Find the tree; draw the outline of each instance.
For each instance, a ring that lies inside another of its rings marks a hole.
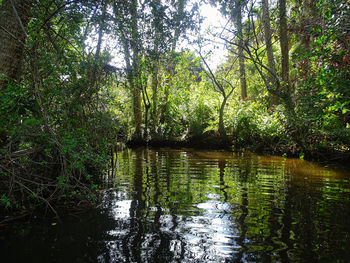
[[[102,41],[104,32],[104,21],[106,18],[107,5],[106,1],[101,1],[101,13],[99,17],[98,18],[98,23],[97,21],[98,27],[98,36],[96,49],[94,57],[96,61],[92,68],[90,75],[91,84],[90,85],[92,89],[93,89],[96,83],[97,79],[96,80],[98,68],[98,63],[101,56]]]
[[[123,49],[126,66],[127,77],[132,94],[133,102],[133,110],[135,125],[135,131],[133,135],[134,139],[141,140],[142,136],[141,126],[142,122],[141,99],[141,92],[142,88],[140,85],[140,73],[139,68],[141,56],[141,39],[138,26],[138,0],[133,0],[129,2],[120,0],[116,0],[113,4],[113,9],[118,33]]]
[[[261,1],[262,7],[262,20],[264,31],[266,50],[268,61],[268,66],[269,70],[268,75],[269,75],[268,79],[269,85],[271,85],[275,86],[276,82],[275,80],[277,76],[275,64],[275,61],[273,53],[272,38],[272,34],[270,22],[269,7],[269,5],[268,0],[263,0]],[[276,96],[272,96],[272,104],[276,104],[278,100]]]
[[[0,93],[4,92],[8,84],[19,79],[21,71],[21,64],[27,36],[27,33],[25,28],[29,21],[30,17],[30,11],[34,1],[30,0],[19,0],[15,1],[7,0],[3,0],[0,9]],[[6,143],[6,132],[0,129],[0,147]]]
[[[159,117],[159,75],[162,66],[168,67],[172,71],[174,67],[172,55],[175,50],[178,41],[182,34],[192,26],[194,22],[193,18],[190,14],[194,10],[186,11],[187,0],[175,1],[168,3],[157,0],[148,1],[141,3],[135,0],[131,2],[116,0],[113,5],[114,13],[114,17],[116,24],[116,31],[123,50],[126,67],[126,71],[130,89],[133,91],[133,107],[135,123],[135,128],[134,139],[143,139],[142,134],[141,126],[142,120],[142,110],[150,107],[151,111],[151,118],[146,117],[153,122],[151,126],[152,134],[156,136]],[[152,96],[149,101],[150,105],[147,103],[141,103],[141,93],[151,93],[144,89],[150,88],[152,91]],[[143,86],[141,79],[143,74],[147,74],[147,78],[150,80],[151,86]],[[146,61],[147,66],[147,70],[143,72],[141,64]],[[160,102],[166,104],[167,96],[165,96],[165,102]],[[165,94],[167,94],[167,88],[165,85]],[[145,131],[143,135],[149,132]],[[166,76],[170,77],[171,73]],[[160,64],[164,61],[164,65]]]
[[[231,83],[224,78],[219,77],[216,75],[214,73],[207,62],[203,55],[202,56],[201,48],[199,48],[198,54],[199,54],[207,70],[205,72],[208,77],[212,82],[215,91],[219,92],[222,96],[223,98],[220,106],[219,113],[219,128],[218,130],[222,139],[222,142],[225,143],[228,141],[226,130],[224,123],[224,112],[226,104],[228,100],[232,94],[235,88]]]
[[[287,25],[286,6],[286,0],[279,0],[279,15],[280,19],[279,28],[279,36],[281,51],[281,72],[282,88],[290,92],[289,89],[290,89],[289,82],[289,58],[288,37],[288,29]]]
[[[246,1],[244,0],[232,0],[228,1],[212,0],[212,4],[217,4],[218,2],[221,7],[221,13],[229,17],[233,23],[236,29],[235,31],[235,35],[237,39],[237,54],[239,61],[239,73],[241,92],[241,98],[244,99],[247,97],[246,71],[245,66],[245,57],[243,53],[244,48],[245,35],[243,34],[242,9]]]
[[[161,0],[156,0],[151,3],[152,13],[153,48],[149,52],[149,56],[151,67],[151,76],[152,98],[152,110],[151,114],[152,126],[152,132],[154,136],[157,132],[159,120],[158,107],[159,109],[158,101],[158,97],[159,75],[160,59],[164,52],[163,53],[164,42],[167,38],[165,30],[166,22],[165,20],[166,16],[165,12],[166,8],[161,5]],[[148,118],[147,113],[150,106],[150,101],[147,105],[145,98],[149,99],[148,98],[146,87],[143,91],[143,97],[145,108],[146,119]],[[149,123],[145,120],[146,134],[148,134],[147,128]]]
[[[7,0],[3,0],[0,9],[0,73],[1,77],[0,86],[0,92],[2,92],[7,85],[7,81],[2,78],[4,77],[11,81],[12,80],[18,80],[21,70],[21,62],[27,34],[25,28],[29,21],[31,7],[34,1],[30,0],[19,0],[15,1]]]
[[[301,0],[302,4],[301,10],[301,26],[300,31],[302,38],[303,46],[308,50],[310,46],[310,42],[312,37],[310,33],[311,33],[312,23],[312,18],[314,18],[313,11],[314,7],[315,9],[314,0]]]
[[[242,6],[242,0],[236,0],[235,3],[235,18],[234,18],[236,25],[237,29],[238,45],[238,52],[239,66],[240,78],[241,94],[241,98],[244,99],[247,97],[246,75],[245,66],[245,59],[243,53],[243,40],[244,42],[242,19],[242,9],[241,4]]]
[[[0,12],[0,61],[2,78],[0,94],[0,130],[6,133],[6,142],[0,144],[0,191],[7,199],[10,207],[4,207],[0,201],[0,210],[22,212],[46,207],[56,214],[55,205],[70,200],[84,199],[92,201],[95,184],[99,179],[99,171],[104,168],[116,133],[115,126],[116,118],[112,120],[107,102],[106,95],[110,79],[102,66],[103,62],[108,62],[108,55],[102,44],[102,35],[106,30],[102,22],[104,14],[101,2],[83,1],[34,1],[1,1]],[[85,30],[90,22],[99,34],[95,53],[92,48],[86,48],[87,36],[94,30]],[[28,23],[30,14],[35,18]]]
[[[163,100],[159,102],[158,108],[161,106],[162,110],[159,117],[160,123],[164,125],[165,120],[169,118],[168,114],[170,108],[169,97],[171,86],[171,81],[175,74],[177,59],[182,56],[175,52],[182,37],[184,37],[185,33],[196,28],[195,13],[197,12],[198,6],[194,5],[191,10],[186,10],[190,1],[188,0],[179,0],[177,1],[173,0],[163,8],[167,11],[167,15],[163,14],[162,18],[163,30],[161,35],[162,39],[163,47],[159,56],[159,69],[163,66],[164,76],[164,82],[163,86],[164,92]],[[158,79],[154,79],[154,82],[158,84]],[[158,107],[155,104],[154,107]]]

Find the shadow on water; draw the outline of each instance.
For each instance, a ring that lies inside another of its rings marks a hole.
[[[88,212],[76,218],[67,218],[63,223],[52,226],[52,223],[0,226],[1,262],[350,262],[350,172],[327,168],[310,162],[294,159],[260,156],[248,153],[216,152],[197,151],[190,149],[175,150],[167,149],[149,149],[142,148],[135,150],[127,150],[119,152],[113,165],[115,170],[106,175],[107,188],[103,195],[103,208]]]

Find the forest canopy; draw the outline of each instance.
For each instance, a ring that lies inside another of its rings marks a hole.
[[[273,154],[314,158],[345,159],[349,157],[350,134],[350,6],[347,0],[228,0],[177,0],[129,0],[70,1],[58,0],[37,1],[29,0],[1,0],[0,5],[0,204],[3,211],[23,212],[45,207],[56,214],[56,206],[96,201],[96,191],[101,185],[101,175],[114,154],[117,143],[122,142],[132,145],[185,145],[211,147],[229,147],[267,152]],[[205,18],[201,13],[203,4],[219,10],[226,24],[204,31],[202,27]],[[218,66],[211,64],[213,53],[208,47],[216,46],[227,55]]]

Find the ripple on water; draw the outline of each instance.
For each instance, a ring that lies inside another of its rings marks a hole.
[[[196,151],[192,149],[173,150],[169,149],[141,149],[118,152],[116,170],[107,184],[113,186],[104,192],[102,209],[84,214],[77,219],[65,221],[55,227],[34,225],[21,228],[10,229],[0,228],[0,233],[7,241],[1,248],[1,254],[11,256],[14,260],[8,262],[48,262],[53,258],[60,262],[245,262],[350,262],[350,175],[348,170],[336,170],[305,161],[277,157],[259,156],[253,154],[211,151]],[[19,247],[23,253],[18,253]]]

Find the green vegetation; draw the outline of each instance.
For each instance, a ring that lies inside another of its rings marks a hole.
[[[237,0],[225,1],[211,1],[228,21],[227,25],[211,37],[214,41],[225,43],[219,48],[228,50],[229,55],[216,69],[211,65],[209,55],[205,51],[207,37],[199,34],[201,25],[200,8],[203,3],[194,0],[166,1],[155,0],[141,1],[63,1],[16,1],[2,0],[0,6],[0,205],[5,212],[27,213],[45,207],[55,213],[59,205],[73,207],[95,201],[101,175],[109,160],[113,158],[117,142],[127,142],[131,145],[150,144],[183,143],[203,146],[244,148],[287,156],[314,158],[345,159],[349,157],[350,135],[350,34],[349,25],[350,7],[346,0],[289,1],[281,0],[274,3]]]

